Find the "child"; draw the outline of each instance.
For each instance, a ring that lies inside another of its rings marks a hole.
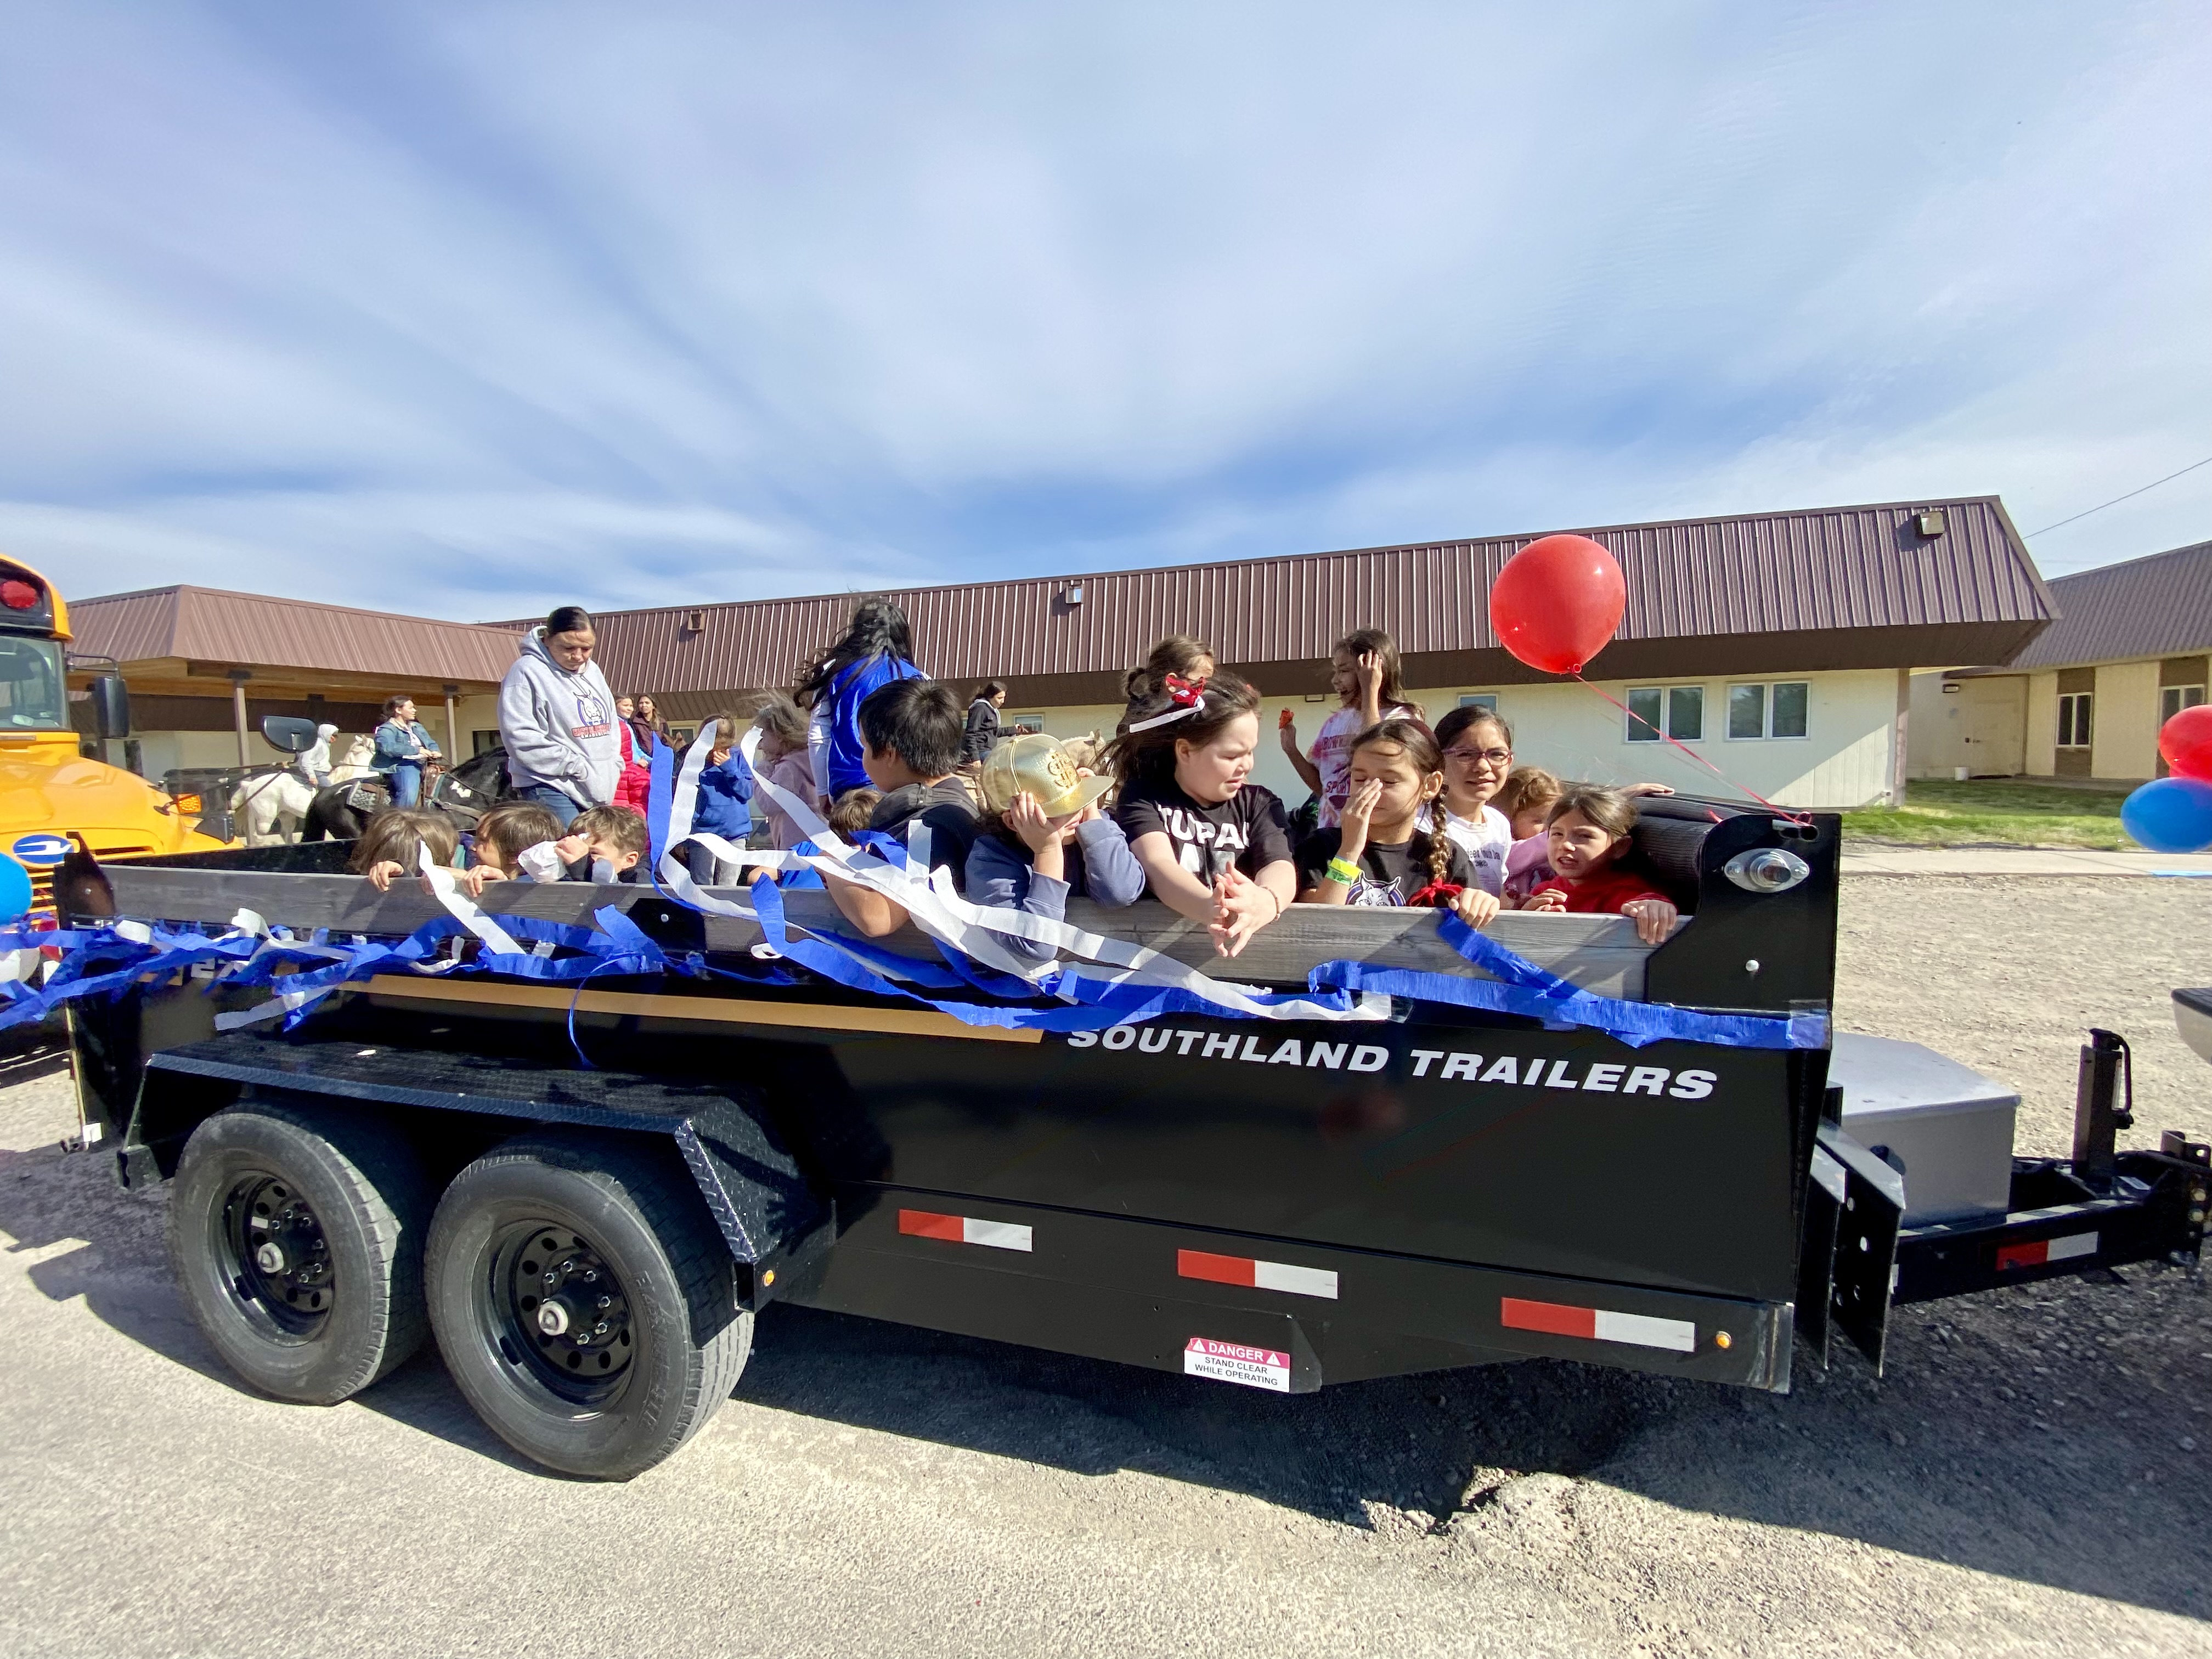
[[[918,823],[929,830],[930,866],[947,867],[958,883],[977,830],[978,814],[972,797],[956,775],[965,720],[957,693],[941,683],[910,678],[882,684],[860,703],[856,716],[865,769],[869,781],[883,793],[866,826],[912,846],[912,831]],[[883,938],[904,926],[908,917],[904,906],[872,889],[834,878],[827,884],[839,911],[868,938]]]
[[[616,728],[620,756],[620,767],[614,803],[642,813],[647,810],[649,798],[649,751],[642,750],[636,741],[635,722],[635,700],[629,696],[616,698]]]
[[[873,814],[884,798],[884,792],[873,787],[863,787],[848,791],[836,800],[824,817],[825,824],[841,836],[849,838],[869,829]]]
[[[924,678],[914,663],[909,623],[901,607],[887,598],[869,598],[857,605],[845,636],[817,653],[796,690],[795,702],[810,712],[809,748],[813,760],[814,793],[818,804],[871,781],[862,759],[863,737],[857,714],[864,701],[883,685]]]
[[[1302,903],[1369,907],[1414,905],[1452,908],[1470,926],[1480,927],[1498,913],[1498,899],[1478,884],[1471,860],[1446,834],[1420,827],[1424,812],[1445,788],[1445,763],[1434,738],[1418,720],[1394,720],[1382,722],[1356,737],[1349,756],[1349,793],[1339,826],[1318,830],[1296,849]]]
[[[734,714],[716,715],[696,741],[709,744],[707,763],[699,774],[691,829],[697,834],[718,836],[737,848],[744,848],[752,830],[750,802],[754,791],[754,775],[735,748],[739,726]],[[705,847],[687,840],[681,848],[691,879],[701,887],[714,884],[719,874],[716,857]]]
[[[966,866],[966,892],[974,903],[1023,911],[1056,921],[1064,919],[1066,899],[1085,896],[1108,908],[1124,908],[1143,895],[1146,878],[1118,823],[1100,813],[1096,802],[1113,781],[1073,763],[1063,744],[1049,736],[1030,733],[997,744],[984,761],[980,782],[987,807],[997,815],[997,823],[975,839]],[[992,934],[1010,952],[1036,961],[1049,961],[1056,955],[1052,946],[1008,934]]]
[[[1564,786],[1555,775],[1540,767],[1516,767],[1498,792],[1494,805],[1510,821],[1513,842],[1506,858],[1502,893],[1509,905],[1522,905],[1537,885],[1553,879],[1555,872],[1548,862],[1548,842],[1545,826],[1552,806],[1563,796]]]
[[[794,702],[779,694],[757,713],[752,722],[762,736],[755,751],[757,775],[800,800],[812,804],[815,799],[812,769],[807,750],[808,717]],[[762,811],[769,829],[769,846],[780,850],[793,850],[804,838],[794,820],[769,798],[762,796]]]
[[[872,787],[852,790],[839,797],[823,817],[829,828],[848,842],[867,829],[875,809],[883,798],[882,792]],[[780,875],[765,866],[753,866],[751,881],[775,880],[784,889],[822,889],[825,884],[822,877],[814,868],[802,867]],[[821,849],[811,839],[800,839],[791,850],[808,854],[818,854]]]
[[[1127,706],[1116,733],[1127,731],[1130,720],[1141,717],[1135,711],[1148,699],[1164,692],[1170,676],[1188,681],[1201,681],[1212,678],[1218,671],[1218,659],[1211,647],[1190,635],[1173,635],[1162,639],[1151,649],[1143,663],[1125,674],[1125,700]]]
[[[418,808],[394,806],[378,812],[365,827],[351,854],[348,867],[364,875],[379,892],[388,891],[395,876],[414,876],[421,868],[420,851],[428,847],[434,864],[450,866],[458,849],[458,835],[453,820],[441,812]]]
[[[533,801],[510,799],[495,804],[479,818],[474,834],[471,866],[464,874],[464,884],[471,896],[480,896],[486,884],[507,880],[547,881],[561,878],[558,858],[550,849],[563,833],[563,827],[551,811]],[[525,859],[539,849],[544,849],[539,857]]]
[[[1390,635],[1379,629],[1363,629],[1346,636],[1334,649],[1329,684],[1340,698],[1341,707],[1324,719],[1310,757],[1298,750],[1294,717],[1279,721],[1279,739],[1293,768],[1320,799],[1322,828],[1337,825],[1347,795],[1350,750],[1353,738],[1386,719],[1425,720],[1424,710],[1405,698],[1399,654]]]
[[[1631,834],[1638,818],[1635,805],[1624,791],[1579,785],[1565,792],[1551,808],[1547,818],[1548,860],[1558,875],[1537,886],[1523,909],[1581,914],[1619,914],[1634,918],[1640,939],[1654,945],[1666,940],[1678,917],[1677,908],[1646,878],[1620,863],[1631,848]]]
[[[1243,678],[1224,670],[1203,683],[1176,679],[1139,704],[1106,758],[1122,782],[1116,817],[1156,897],[1188,919],[1206,921],[1220,955],[1237,956],[1255,932],[1275,921],[1294,896],[1296,878],[1284,808],[1273,792],[1249,781],[1258,738],[1258,695]]]
[[[1437,723],[1434,736],[1443,763],[1443,787],[1438,800],[1444,834],[1468,856],[1477,887],[1493,896],[1503,892],[1509,854],[1516,836],[1510,818],[1492,802],[1500,796],[1512,765],[1512,737],[1510,726],[1492,710],[1476,705],[1452,709]]]
[[[627,808],[611,805],[590,808],[572,819],[564,835],[552,844],[570,879],[606,883],[636,879],[635,872],[649,843],[645,817]]]

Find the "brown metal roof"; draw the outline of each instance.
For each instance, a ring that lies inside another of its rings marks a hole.
[[[173,659],[215,662],[251,668],[277,668],[481,684],[498,683],[515,658],[519,629],[459,623],[293,600],[181,586],[71,601],[70,608],[74,651],[112,657],[122,663]]]
[[[1630,595],[1619,639],[1591,666],[1594,676],[1727,673],[1825,667],[1905,667],[2008,659],[2055,614],[2039,577],[1997,498],[1978,497],[1585,529],[1621,560]],[[1338,638],[1358,625],[1390,629],[1418,684],[1506,683],[1540,678],[1502,651],[1489,627],[1486,595],[1496,574],[1530,535],[1106,573],[909,589],[892,593],[909,616],[921,666],[948,679],[1010,679],[1017,702],[1117,699],[1120,674],[1166,632],[1195,633],[1271,691],[1303,687]],[[601,614],[601,659],[618,690],[650,690],[665,698],[695,693],[791,684],[810,653],[842,634],[855,599],[836,595]],[[1914,514],[1933,506],[1946,514],[1944,533],[1925,539],[1914,530]],[[1065,602],[1073,584],[1084,590],[1079,606]]]
[[[2006,672],[2046,669],[2106,661],[2200,653],[2212,649],[2212,542],[2206,542],[2054,580],[2049,586],[2059,618],[2004,667]]]

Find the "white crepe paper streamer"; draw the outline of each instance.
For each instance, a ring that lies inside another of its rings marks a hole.
[[[718,836],[690,834],[708,745],[700,743],[687,753],[672,800],[662,878],[681,900],[712,913],[758,921],[757,909],[700,891],[672,850],[687,838],[708,847],[719,860],[750,867],[814,867],[828,879],[842,877],[901,904],[922,932],[994,969],[1033,983],[1056,967],[1087,980],[1180,989],[1228,1011],[1252,1018],[1372,1022],[1389,1018],[1391,1000],[1380,994],[1361,993],[1351,1007],[1340,1009],[1303,999],[1267,1004],[1258,988],[1214,979],[1158,951],[1015,909],[975,906],[958,896],[949,871],[930,872],[927,860],[927,826],[914,838],[914,860],[903,869],[848,847],[816,815],[811,805],[776,786],[755,769],[756,783],[823,853],[816,857],[737,848]],[[991,935],[1007,933],[1113,965],[1120,970],[1101,975],[1050,961],[1037,963],[1016,957],[1000,947]],[[739,750],[750,768],[758,741],[757,729],[746,732]],[[854,956],[854,959],[893,978],[910,977]],[[834,948],[839,941],[799,928]]]
[[[470,898],[459,891],[454,873],[436,865],[427,845],[418,846],[418,862],[425,880],[447,912],[494,952],[505,955],[526,955],[524,948]]]

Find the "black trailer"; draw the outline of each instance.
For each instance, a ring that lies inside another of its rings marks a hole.
[[[2111,1044],[2085,1049],[2081,1143],[2070,1160],[2012,1161],[2007,1123],[1979,1207],[1932,1220],[1912,1216],[1913,1156],[1870,1152],[1847,1132],[1828,1047],[1753,1048],[1671,1039],[1632,1048],[1599,1030],[1402,997],[1376,1022],[1171,1016],[1066,1033],[986,1027],[763,963],[757,925],[684,908],[649,887],[507,884],[486,892],[493,915],[605,929],[610,908],[690,965],[690,974],[616,972],[578,982],[400,967],[334,992],[294,1030],[216,1024],[273,994],[185,969],[70,1006],[86,1141],[110,1147],[126,1186],[173,1180],[172,1254],[193,1316],[240,1376],[280,1399],[331,1403],[372,1385],[429,1335],[485,1422],[526,1456],[586,1476],[629,1477],[680,1447],[732,1391],[762,1307],[778,1299],[1285,1393],[1395,1374],[1547,1356],[1786,1392],[1797,1342],[1822,1364],[1839,1332],[1878,1365],[1892,1304],[2199,1249],[2210,1153],[2170,1135],[2159,1152],[2116,1152]],[[1838,823],[1680,801],[1656,805],[1638,831],[1645,856],[1682,885],[1691,914],[1665,945],[1645,948],[1622,918],[1506,915],[1494,933],[1521,957],[1607,998],[1771,1018],[1825,1010],[1833,983]],[[441,914],[432,898],[338,873],[343,847],[302,846],[66,868],[59,890],[76,920],[220,927],[245,910],[307,939],[392,940]],[[1295,908],[1232,964],[1216,963],[1203,931],[1151,904],[1070,917],[1244,983],[1296,988],[1328,959],[1479,977],[1425,912]],[[793,895],[793,921],[830,927],[834,911]],[[923,960],[935,947],[915,935],[890,945]]]

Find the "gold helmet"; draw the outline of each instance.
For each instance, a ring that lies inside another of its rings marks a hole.
[[[979,782],[987,808],[994,813],[1008,811],[1016,795],[1025,792],[1035,797],[1046,817],[1057,817],[1078,812],[1112,787],[1111,775],[1082,776],[1058,739],[1042,733],[1025,733],[1001,740],[994,745],[983,762]]]

